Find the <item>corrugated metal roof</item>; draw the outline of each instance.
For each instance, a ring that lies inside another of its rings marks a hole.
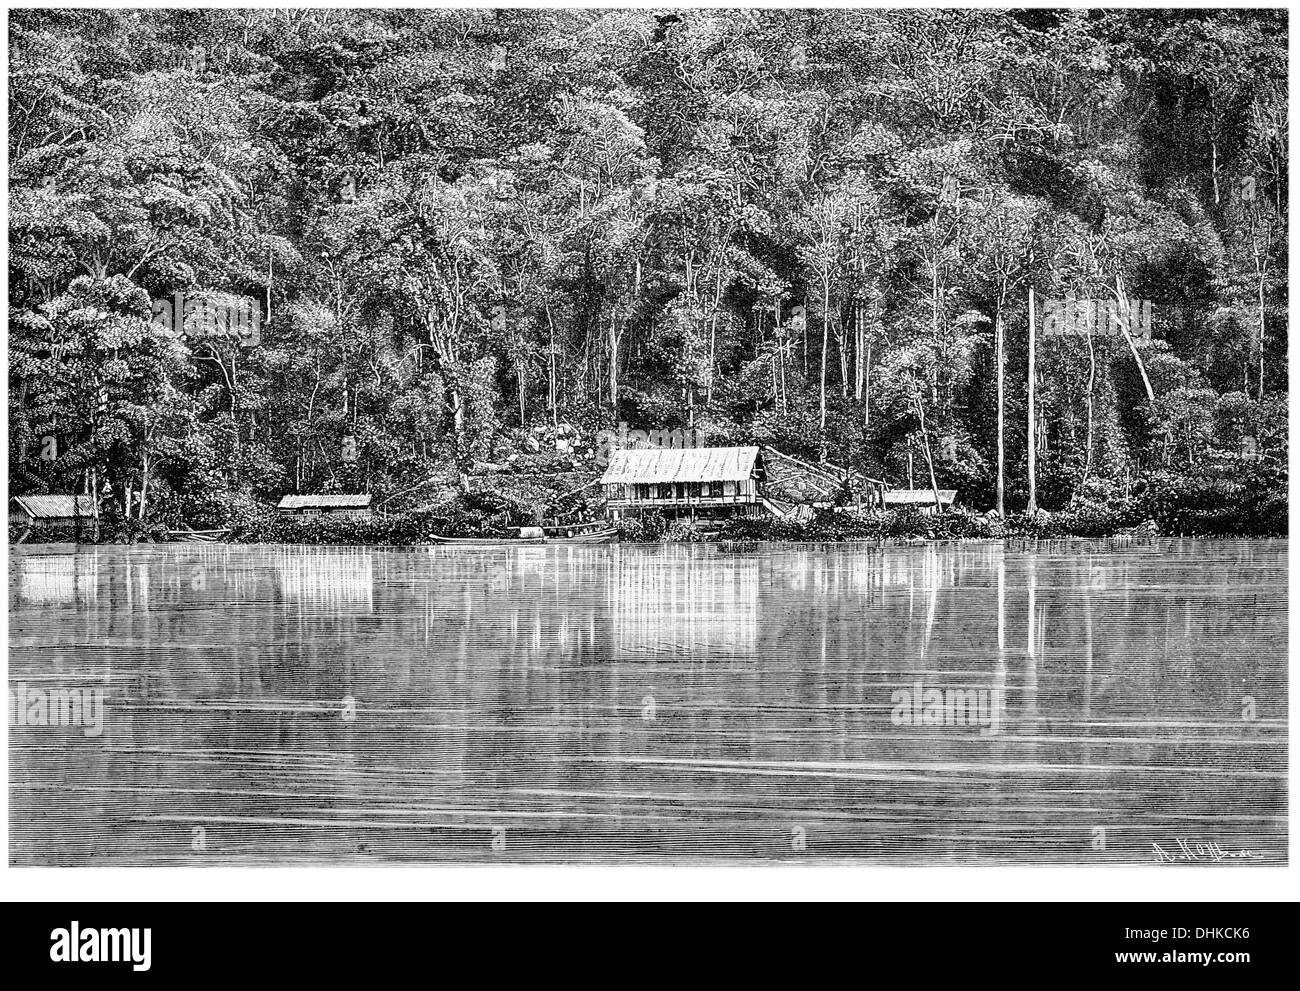
[[[321,508],[369,508],[371,501],[371,494],[295,494],[283,496],[276,508],[283,510],[288,509]]]
[[[601,484],[722,481],[746,480],[752,476],[759,454],[758,446],[741,447],[645,449],[641,450],[618,450],[613,452],[609,466],[601,479]]]
[[[884,491],[884,505],[907,505],[924,504],[933,505],[935,498],[934,492],[929,489],[900,489]],[[948,504],[954,502],[956,490],[939,489],[939,496],[942,504]]]
[[[34,495],[15,497],[15,501],[35,519],[68,518],[76,516],[91,517],[93,513],[93,501],[90,495]]]

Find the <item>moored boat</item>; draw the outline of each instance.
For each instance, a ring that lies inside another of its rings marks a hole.
[[[212,530],[167,530],[169,540],[187,542],[213,543],[221,541],[232,532],[232,527]]]
[[[612,541],[617,534],[617,529],[610,527],[597,530],[589,530],[567,535],[547,536],[546,543],[606,543]]]
[[[601,524],[575,524],[568,526],[526,527],[519,528],[518,537],[491,537],[487,536],[455,537],[431,534],[429,539],[432,543],[452,545],[485,546],[587,543],[608,543],[617,535],[617,529]]]
[[[432,543],[451,545],[478,546],[517,545],[539,545],[547,542],[545,537],[526,538],[518,537],[449,537],[431,533],[428,540]]]

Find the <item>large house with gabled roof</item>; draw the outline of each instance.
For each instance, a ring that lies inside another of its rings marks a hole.
[[[763,508],[762,485],[766,477],[763,455],[757,446],[739,447],[615,450],[600,481],[606,497],[606,513],[612,518],[640,515],[649,509],[668,515],[710,518],[740,515],[759,515]]]

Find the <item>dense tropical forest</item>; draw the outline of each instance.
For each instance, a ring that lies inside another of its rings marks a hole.
[[[849,467],[890,484],[956,488],[966,508],[1024,513],[1030,443],[1036,456],[1036,507],[1051,515],[1092,507],[1181,521],[1188,532],[1285,532],[1287,443],[1287,12],[1279,10],[83,10],[10,12],[9,442],[11,494],[91,492],[106,515],[136,527],[231,525],[290,492],[367,492],[392,511],[495,497],[520,512],[560,513],[558,490],[598,474],[599,430],[683,428],[716,445],[765,444],[803,460]],[[256,300],[259,335],[193,334],[155,318],[158,300]],[[1081,332],[1050,334],[1049,306],[1149,314],[1149,334],[1096,319]],[[1037,324],[1035,422],[1028,414],[1030,290]],[[1000,412],[1006,488],[997,491]]]

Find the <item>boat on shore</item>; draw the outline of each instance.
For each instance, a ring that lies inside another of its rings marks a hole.
[[[617,529],[601,523],[518,528],[518,535],[510,537],[473,536],[467,537],[456,537],[430,534],[429,541],[436,544],[470,546],[498,546],[587,543],[609,543],[617,536]]]
[[[232,527],[212,530],[167,530],[168,539],[172,541],[206,543],[215,543],[222,542],[232,531]]]
[[[532,538],[508,537],[453,537],[431,534],[428,539],[430,543],[445,545],[468,546],[528,545],[540,545],[547,542],[544,537]]]

